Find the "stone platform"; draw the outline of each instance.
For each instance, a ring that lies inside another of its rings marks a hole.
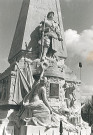
[[[0,127],[0,135],[61,135],[60,132],[59,133],[59,128],[51,128],[49,129],[45,127],[39,126],[31,126],[33,125],[21,126],[21,128],[17,131],[14,130],[18,130],[13,127],[15,126],[8,126],[5,128],[3,128],[2,134],[1,131],[1,124]],[[88,127],[84,128],[82,128],[78,129],[78,133],[73,132],[65,130],[64,128],[63,130],[63,134],[62,135],[90,135],[91,131],[92,130]]]
[[[30,126],[21,126],[20,133],[19,135],[60,135],[59,128],[52,128],[48,129],[44,127],[40,126],[34,126],[28,125]],[[65,130],[63,131],[63,135],[69,135],[67,134],[72,135],[78,135],[78,133],[70,132],[69,132]]]

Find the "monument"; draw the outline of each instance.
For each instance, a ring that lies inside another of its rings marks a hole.
[[[8,126],[13,126],[13,135],[48,134],[59,134],[59,125],[64,129],[60,131],[60,134],[64,133],[65,134],[72,133],[75,135],[79,132],[76,127],[76,126],[80,124],[80,111],[75,114],[75,103],[78,99],[74,97],[73,91],[75,91],[79,83],[77,79],[68,69],[64,62],[67,57],[66,45],[65,45],[63,25],[60,4],[60,0],[23,0],[21,9],[14,36],[12,44],[9,55],[8,60],[10,64],[9,68],[4,71],[0,76],[0,119],[1,125],[6,118],[8,119],[8,123],[6,122]],[[68,83],[68,87],[67,89],[66,83]],[[65,92],[66,89],[67,95]],[[9,113],[10,109],[11,113]],[[60,121],[62,122],[60,125]],[[11,108],[13,111],[12,113]],[[8,113],[10,114],[7,116]]]

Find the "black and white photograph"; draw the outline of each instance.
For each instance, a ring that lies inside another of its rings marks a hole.
[[[93,135],[93,0],[0,0],[0,135]]]

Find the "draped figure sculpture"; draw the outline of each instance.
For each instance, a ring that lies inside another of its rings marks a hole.
[[[47,80],[46,77],[43,77],[39,80],[41,81],[37,83],[29,94],[24,98],[23,102],[24,108],[25,106],[25,110],[21,116],[21,120],[22,119],[29,125],[37,125],[46,126],[50,124],[51,124],[51,116],[52,110],[47,100],[46,94],[46,90],[45,85]]]

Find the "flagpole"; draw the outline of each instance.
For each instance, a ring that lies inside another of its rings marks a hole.
[[[81,67],[80,69],[80,81],[81,79]]]
[[[80,74],[80,81],[81,79],[81,72],[82,64],[83,63],[79,62]]]

